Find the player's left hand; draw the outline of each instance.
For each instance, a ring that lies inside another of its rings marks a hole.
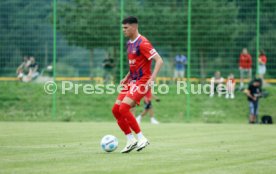
[[[151,79],[149,79],[146,84],[146,86],[151,87],[154,85],[154,81]]]

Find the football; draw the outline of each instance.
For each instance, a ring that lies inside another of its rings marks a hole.
[[[111,152],[115,150],[116,150],[116,149],[118,146],[118,140],[115,136],[111,135],[106,135],[101,139],[101,143],[100,144],[102,148],[105,152]]]

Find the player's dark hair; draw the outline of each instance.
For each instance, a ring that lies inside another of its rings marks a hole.
[[[138,18],[134,16],[128,16],[130,17],[126,17],[122,22],[122,24],[138,24]]]

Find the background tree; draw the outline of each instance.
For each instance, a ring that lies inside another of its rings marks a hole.
[[[111,49],[114,57],[118,57],[115,52],[115,46],[118,50],[119,44],[120,29],[119,20],[120,12],[119,5],[118,1],[110,0],[99,0],[95,1],[87,0],[69,0],[58,3],[57,14],[57,30],[63,35],[70,45],[82,47],[90,50],[89,69],[91,70],[90,75],[92,75],[93,65],[94,60],[93,57],[93,52],[95,48],[100,48]]]
[[[52,57],[52,28],[50,22],[49,17],[51,10],[51,4],[48,0],[32,1],[16,0],[18,1],[13,0],[11,1],[1,1],[0,4],[1,9],[0,12],[0,49],[1,67],[0,72],[3,71],[9,72],[13,74],[15,72],[14,68],[10,69],[10,67],[14,67],[18,65],[22,59],[23,55],[34,56],[42,67],[48,59]]]

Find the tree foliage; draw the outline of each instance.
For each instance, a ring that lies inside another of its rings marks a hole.
[[[257,1],[246,0],[242,1],[238,0],[211,0],[199,1],[192,1],[192,30],[191,34],[192,42],[192,61],[193,65],[199,65],[202,57],[204,63],[215,58],[220,58],[221,64],[227,68],[234,68],[227,65],[236,65],[239,53],[243,47],[247,47],[255,59],[256,55],[256,33]],[[91,50],[98,48],[113,49],[117,59],[119,52],[121,23],[120,18],[120,0],[59,0],[57,6],[57,27],[58,35],[57,39],[58,53],[58,58],[66,57],[64,48],[68,47],[67,44]],[[18,58],[24,55],[33,55],[42,60],[45,55],[45,47],[48,46],[48,57],[52,57],[52,20],[53,16],[52,11],[52,2],[48,0],[31,1],[21,0],[11,0],[7,1],[0,1],[0,45],[1,71],[7,67],[14,66],[11,62],[17,62]],[[164,0],[160,1],[140,0],[125,0],[124,16],[134,15],[139,17],[139,26],[140,32],[150,39],[161,51],[169,57],[174,53],[178,52],[187,48],[187,9],[188,5],[186,0]],[[272,0],[268,1],[261,1],[260,32],[260,48],[265,50],[267,54],[269,63],[270,58],[276,57],[276,50],[272,48],[276,43],[276,11],[276,3]],[[215,64],[210,61],[206,66],[214,66]],[[270,69],[276,69],[275,65],[271,65]],[[195,66],[196,69],[200,68]]]
[[[69,1],[58,3],[57,12],[57,27],[58,31],[62,33],[71,45],[75,45],[87,48],[89,49],[97,47],[107,47],[112,46],[119,45],[119,33],[120,35],[119,16],[120,13],[118,1],[110,0],[99,0],[95,1],[87,0],[72,0]]]

